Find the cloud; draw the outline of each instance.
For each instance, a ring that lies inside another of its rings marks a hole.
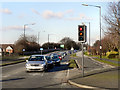
[[[20,19],[25,17],[27,15],[23,13],[18,16]]]
[[[77,17],[72,17],[71,18],[71,14],[73,16],[74,12],[74,11],[75,10],[71,9],[61,12],[54,12],[50,10],[46,10],[40,14],[39,12],[34,9],[32,9],[32,12],[36,14],[41,16],[46,19],[50,19],[54,18],[68,20],[89,20],[93,19],[89,17],[82,13]],[[66,18],[67,17],[69,18]]]
[[[40,13],[34,9],[31,9],[33,13],[38,14],[36,15],[40,15]]]
[[[40,14],[37,10],[33,9],[31,9],[33,13],[34,13],[41,16],[46,19],[56,18],[60,19],[64,17],[64,16],[68,14],[73,13],[73,10],[72,9],[62,12],[54,12],[50,10],[46,10]]]
[[[75,12],[73,10],[73,9],[70,9],[64,12],[67,14]]]
[[[71,17],[65,19],[67,20],[91,20],[93,19],[89,17],[84,14],[81,14],[77,17]]]
[[[0,13],[11,14],[13,13],[7,8],[3,8],[5,9],[0,9]]]
[[[64,17],[64,13],[60,12],[54,13],[53,11],[47,10],[42,13],[43,18],[47,19],[54,18],[63,18]]]
[[[24,26],[8,26],[6,27],[2,27],[3,32],[4,31],[11,30],[24,30]],[[32,29],[26,26],[26,28],[31,30]]]

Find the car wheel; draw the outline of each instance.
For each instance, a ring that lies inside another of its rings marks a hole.
[[[31,71],[26,71],[26,73],[29,73]]]
[[[42,71],[46,71],[44,72],[48,71],[48,70],[47,66],[44,66],[44,70]]]

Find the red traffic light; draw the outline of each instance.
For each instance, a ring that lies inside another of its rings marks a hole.
[[[82,31],[82,28],[80,26],[79,30]]]

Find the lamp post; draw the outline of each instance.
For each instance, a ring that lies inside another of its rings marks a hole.
[[[31,25],[35,25],[35,23],[31,23],[33,24],[24,24],[24,40],[25,38],[25,32],[26,26]]]
[[[41,32],[38,32],[38,43],[39,45],[40,35]],[[44,30],[43,32],[45,32]]]
[[[101,48],[102,50],[101,39],[101,6],[97,6],[93,5],[81,4],[84,6],[91,6],[99,8],[99,19],[100,23],[99,21],[100,25],[100,48],[99,46],[100,50],[100,59],[102,59]]]
[[[50,35],[55,35],[53,34],[48,34],[48,50],[49,48],[49,39]]]
[[[24,45],[25,43],[25,32],[26,26],[31,25],[35,25],[35,23],[31,23],[33,24],[24,24]],[[23,49],[23,54],[24,56],[25,47]]]

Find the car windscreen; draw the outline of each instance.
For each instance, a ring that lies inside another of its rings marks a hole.
[[[42,56],[31,56],[29,59],[29,61],[44,61],[44,57]]]
[[[57,59],[59,57],[57,56],[53,56],[52,59]]]
[[[45,57],[45,58],[50,61],[52,59],[48,56]]]

